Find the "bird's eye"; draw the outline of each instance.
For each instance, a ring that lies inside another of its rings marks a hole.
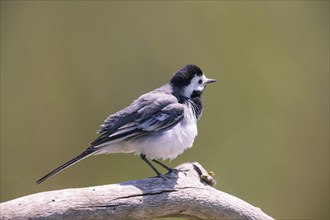
[[[203,80],[201,79],[197,82],[200,84],[202,84]]]

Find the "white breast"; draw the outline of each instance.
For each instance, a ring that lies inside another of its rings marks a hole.
[[[136,146],[135,153],[138,154],[144,154],[150,159],[173,159],[184,152],[188,148],[192,147],[194,140],[197,135],[197,122],[190,108],[185,114],[183,120],[171,129],[162,132],[139,140]]]
[[[171,129],[160,132],[154,133],[150,133],[150,135],[144,136],[142,138],[134,139],[127,141],[123,141],[117,142],[101,148],[96,154],[121,153],[126,153],[145,154],[148,159],[175,159],[179,155],[183,153],[188,148],[192,147],[194,140],[197,135],[197,120],[193,114],[192,110],[189,106],[185,112],[183,120],[173,127]]]

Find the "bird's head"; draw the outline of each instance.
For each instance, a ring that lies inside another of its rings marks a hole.
[[[201,69],[195,65],[189,64],[184,67],[176,72],[170,81],[170,83],[179,94],[179,95],[184,97],[187,98],[193,98],[201,95],[203,92],[207,84],[214,82],[216,82],[216,80],[212,79],[208,79],[203,73]]]

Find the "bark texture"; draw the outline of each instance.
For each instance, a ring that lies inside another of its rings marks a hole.
[[[215,180],[199,163],[195,162],[180,165],[176,167],[176,171],[165,175],[165,178],[155,177],[115,184],[82,188],[57,190],[39,193],[4,202],[0,204],[0,219],[114,219],[151,219],[165,217],[182,217],[190,219],[244,219],[248,220],[257,219],[267,220],[272,218],[257,208],[238,198],[218,190],[214,188]]]

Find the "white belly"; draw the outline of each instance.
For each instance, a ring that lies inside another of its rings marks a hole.
[[[101,147],[99,151],[94,154],[120,153],[126,153],[145,154],[148,159],[173,159],[184,152],[188,148],[192,147],[194,140],[197,135],[197,126],[196,119],[190,115],[188,118],[186,114],[183,121],[179,123],[170,129],[161,132],[153,133],[149,135],[140,138],[127,141],[122,141],[111,144],[107,146]],[[187,113],[191,114],[191,112]]]
[[[186,123],[182,122],[184,123],[180,123],[171,129],[167,131],[161,133],[157,135],[144,138],[140,142],[140,139],[136,144],[136,148],[135,153],[140,155],[141,154],[145,154],[147,158],[152,159],[173,159],[184,152],[188,148],[192,147],[194,140],[197,135],[197,127],[196,123]],[[134,144],[134,142],[131,143]]]

